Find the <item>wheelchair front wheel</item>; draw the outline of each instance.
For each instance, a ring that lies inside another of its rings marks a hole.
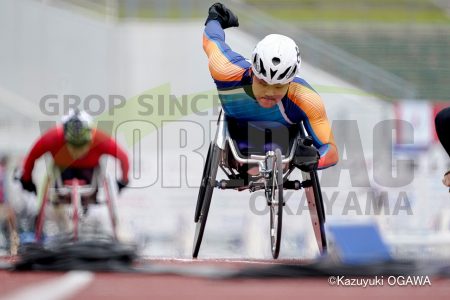
[[[268,201],[270,208],[270,227],[271,249],[273,258],[277,259],[279,255],[281,240],[282,225],[283,207],[284,202],[283,197],[283,171],[281,151],[280,149],[276,149],[274,158],[272,166],[272,174],[269,193],[266,193],[266,197],[269,197]]]

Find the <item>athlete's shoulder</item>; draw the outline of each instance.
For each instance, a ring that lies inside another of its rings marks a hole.
[[[56,144],[56,143],[64,141],[64,131],[62,125],[58,125],[53,127],[48,130],[41,136],[40,140],[41,140],[46,143]]]
[[[288,96],[291,100],[295,102],[303,100],[320,101],[321,101],[320,97],[316,90],[305,80],[304,79],[299,77],[295,77],[293,81],[290,84],[288,92]]]
[[[312,86],[304,79],[296,76],[290,84],[288,92],[288,98],[293,102],[306,113],[311,116],[313,115],[318,117],[323,115],[325,110],[323,102],[320,96]]]
[[[300,77],[296,76],[292,82],[290,84],[289,88],[289,92],[293,95],[300,96],[303,94],[316,94],[318,95],[317,91],[304,79]]]
[[[110,135],[104,131],[98,128],[94,128],[92,129],[92,133],[93,141],[96,142],[103,142],[107,141],[112,140],[112,139],[111,135]]]
[[[64,132],[62,126],[58,125],[49,129],[42,134],[35,142],[33,146],[34,151],[38,151],[43,153],[47,151],[52,151],[60,149],[65,143],[64,136]]]

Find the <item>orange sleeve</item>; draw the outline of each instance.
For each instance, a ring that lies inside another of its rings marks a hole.
[[[324,104],[320,96],[313,90],[303,85],[296,83],[291,83],[292,87],[290,87],[288,97],[305,113],[306,117],[303,123],[308,133],[313,139],[315,147],[318,148],[321,157],[319,163],[319,169],[323,169],[335,165],[338,161],[338,151],[334,139],[333,133],[326,112]]]
[[[244,72],[248,69],[250,65],[243,56],[237,53],[232,51],[230,47],[225,42],[225,34],[219,23],[216,21],[210,21],[205,28],[203,36],[203,48],[208,58],[208,64],[210,72],[214,80],[223,82],[238,81],[242,79]]]

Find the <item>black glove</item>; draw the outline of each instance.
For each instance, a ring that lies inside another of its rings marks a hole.
[[[117,180],[118,192],[120,193],[122,189],[126,187],[128,184],[129,183],[121,180]]]
[[[308,140],[299,139],[293,160],[293,165],[301,170],[305,172],[310,172],[317,169],[320,156],[319,152],[316,148],[312,147]]]
[[[35,194],[37,194],[37,190],[35,185],[32,180],[24,180],[24,178],[22,177],[20,178],[20,182],[21,184],[23,189],[27,191],[32,192]]]
[[[236,15],[229,9],[224,5],[221,3],[215,3],[209,8],[209,12],[208,17],[205,23],[205,25],[211,20],[216,20],[220,23],[222,28],[225,29],[231,27],[238,27],[239,25],[238,19]]]

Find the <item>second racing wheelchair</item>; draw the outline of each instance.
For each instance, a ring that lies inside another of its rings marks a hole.
[[[307,198],[312,224],[320,253],[326,252],[327,244],[324,225],[325,221],[325,214],[321,190],[316,169],[302,171],[302,180],[289,180],[290,173],[296,168],[293,163],[296,150],[299,145],[312,146],[312,139],[307,136],[303,126],[299,126],[294,133],[290,134],[288,149],[283,154],[280,148],[271,149],[262,153],[241,153],[232,133],[237,130],[230,130],[229,121],[222,112],[219,118],[215,139],[210,143],[204,168],[196,206],[194,219],[196,226],[193,247],[193,259],[198,256],[204,233],[214,189],[232,189],[240,191],[245,190],[252,192],[263,190],[270,213],[270,228],[269,232],[271,244],[271,251],[274,259],[278,258],[281,244],[284,197],[284,190],[297,190],[304,189]],[[240,166],[251,166],[257,166],[259,170],[258,176],[250,176],[237,172]],[[220,180],[216,179],[219,167],[228,178]],[[266,141],[272,142],[270,134],[266,136]]]
[[[56,213],[56,222],[57,232],[64,235],[74,241],[79,241],[82,224],[91,205],[104,205],[108,212],[109,221],[113,239],[117,241],[117,218],[115,193],[112,188],[112,184],[110,179],[105,172],[105,167],[101,163],[98,167],[91,169],[88,175],[89,183],[86,179],[85,174],[78,174],[69,179],[64,179],[59,168],[55,166],[50,167],[50,172],[46,177],[43,191],[40,198],[40,206],[36,221],[35,235],[35,239],[38,243],[43,240],[45,225],[48,220],[47,215],[50,208]]]

